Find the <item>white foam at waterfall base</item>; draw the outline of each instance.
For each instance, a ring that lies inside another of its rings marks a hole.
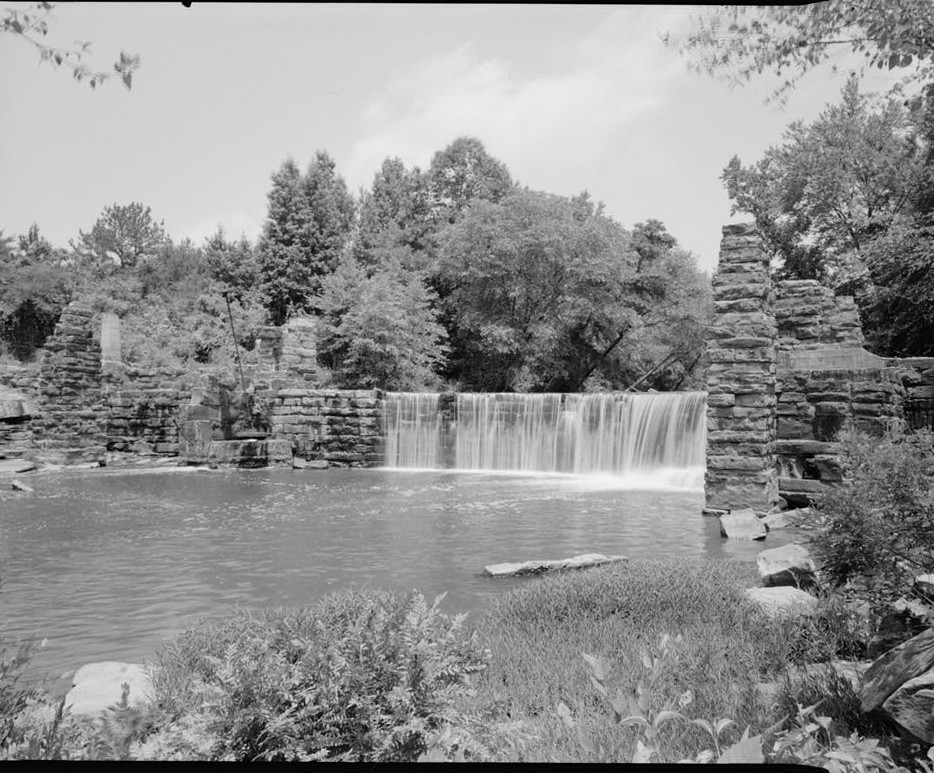
[[[492,474],[568,476],[587,488],[667,489],[696,490],[703,488],[705,466],[706,392],[680,392],[640,394],[457,394],[457,421],[447,430],[456,433],[454,468],[459,472],[481,472]],[[437,394],[386,393],[387,466],[391,468],[438,469],[438,451],[444,429],[439,415]]]

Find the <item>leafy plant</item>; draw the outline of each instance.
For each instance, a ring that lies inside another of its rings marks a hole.
[[[464,616],[449,618],[439,610],[440,598],[430,606],[417,591],[403,596],[383,591],[347,592],[331,595],[308,610],[270,611],[257,616],[239,612],[218,623],[205,623],[178,638],[161,655],[154,682],[160,708],[175,720],[203,716],[205,729],[213,739],[209,758],[236,760],[414,761],[432,745],[443,745],[454,736],[443,736],[444,727],[455,726],[462,739],[454,745],[465,750],[468,731],[454,705],[457,698],[470,690],[470,677],[484,668],[488,656],[474,635],[463,632]]]
[[[773,761],[786,764],[802,764],[825,768],[833,773],[848,773],[853,770],[862,773],[878,770],[888,771],[897,768],[889,752],[877,739],[861,737],[855,730],[848,736],[836,735],[833,730],[833,719],[817,713],[818,703],[804,708],[797,703],[797,710],[791,727],[781,731],[776,735],[773,746]]]
[[[841,458],[848,482],[830,490],[821,506],[822,521],[812,540],[812,546],[828,579],[840,586],[847,584],[856,589],[877,609],[903,594],[916,574],[934,570],[934,433],[923,429],[907,435],[892,429],[880,438],[874,438],[848,427],[840,433]]]
[[[657,761],[661,728],[669,722],[679,720],[701,728],[710,735],[714,748],[702,750],[692,759],[684,759],[679,762],[762,763],[761,736],[750,737],[748,727],[738,742],[721,751],[720,738],[723,732],[733,724],[733,720],[724,718],[712,722],[705,719],[691,719],[680,712],[694,702],[693,692],[689,690],[665,701],[660,709],[655,708],[657,687],[665,662],[669,659],[672,649],[683,641],[681,634],[674,638],[665,633],[660,640],[657,655],[643,649],[641,655],[645,673],[637,686],[635,700],[618,688],[612,696],[607,682],[611,672],[611,664],[602,658],[584,654],[584,659],[591,668],[591,681],[597,692],[610,703],[615,722],[622,727],[636,727],[639,731],[632,763],[645,763]],[[580,724],[575,722],[570,709],[561,701],[557,708],[558,715],[566,725],[576,731],[582,748],[592,755],[603,757],[603,750],[591,740]]]

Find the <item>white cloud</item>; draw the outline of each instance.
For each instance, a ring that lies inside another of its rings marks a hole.
[[[427,166],[432,154],[464,134],[478,137],[493,155],[504,161],[520,182],[562,193],[574,193],[554,187],[571,171],[598,163],[638,121],[646,118],[665,103],[666,88],[684,69],[683,63],[659,42],[657,30],[680,23],[684,10],[641,8],[612,9],[600,27],[568,51],[559,52],[560,68],[552,72],[525,72],[520,63],[500,58],[482,58],[470,41],[449,52],[393,73],[385,91],[368,102],[362,117],[364,137],[354,144],[345,170],[351,186],[369,186],[376,170],[386,156],[398,156],[409,165]]]

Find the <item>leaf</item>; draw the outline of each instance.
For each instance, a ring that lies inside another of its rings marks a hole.
[[[648,721],[643,716],[633,715],[621,719],[619,724],[623,727],[627,727],[633,725],[638,725],[644,729],[648,729],[651,727]]]
[[[723,718],[716,721],[715,726],[717,737],[721,734],[724,729],[734,724],[734,720],[727,718]]]
[[[739,741],[731,746],[725,749],[718,760],[718,764],[760,764],[764,762],[764,757],[762,753],[762,737],[758,735],[750,738],[748,726]]]

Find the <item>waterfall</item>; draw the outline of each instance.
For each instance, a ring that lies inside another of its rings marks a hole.
[[[615,393],[601,394],[457,394],[455,410],[443,416],[438,409],[438,395],[387,392],[385,396],[387,466],[428,468],[451,466],[464,470],[596,474],[701,487],[705,465],[706,392],[636,394]],[[452,433],[454,454],[450,465],[439,464],[441,438]]]
[[[438,467],[441,418],[439,410],[439,395],[428,393],[386,393],[384,400],[384,429],[386,441],[385,451],[386,465],[390,467],[409,468],[434,468]]]

